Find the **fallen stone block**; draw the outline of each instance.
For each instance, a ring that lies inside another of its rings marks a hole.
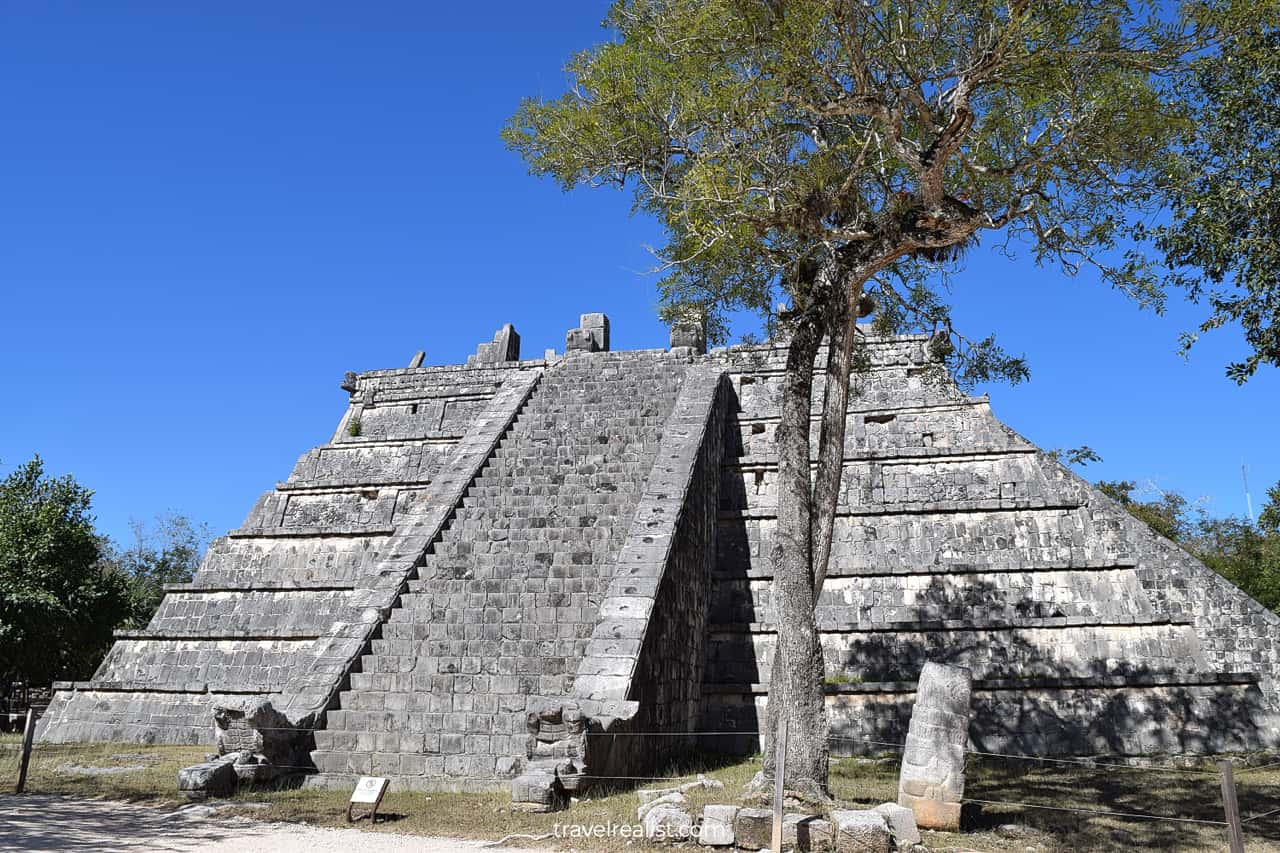
[[[188,799],[201,800],[211,796],[228,796],[235,791],[238,780],[234,765],[240,754],[232,753],[210,761],[183,768],[178,771],[178,788]]]
[[[894,803],[885,803],[873,809],[886,817],[897,850],[909,850],[912,846],[921,843],[922,838],[916,823],[914,813],[911,809]]]
[[[893,840],[886,817],[880,812],[873,810],[835,810],[830,814],[836,830],[835,849],[841,853],[890,853],[893,848]]]
[[[798,851],[823,851],[831,849],[834,832],[832,824],[821,817],[804,814],[786,814],[783,819],[782,834],[782,845]]]
[[[662,789],[642,789],[636,792],[641,804],[646,804],[662,797],[680,791],[676,788],[666,788]]]
[[[693,821],[691,816],[684,810],[672,805],[663,804],[651,809],[642,820],[645,838],[651,842],[687,841],[693,833]]]
[[[703,810],[697,838],[698,843],[703,846],[733,846],[735,842],[734,821],[739,808],[731,805],[707,805]]]
[[[643,821],[647,815],[655,809],[666,806],[676,807],[684,803],[686,799],[684,795],[678,791],[674,791],[650,801],[651,802],[641,804],[637,811],[637,816],[639,820]]]
[[[773,815],[772,811],[766,809],[746,808],[740,808],[735,816],[734,823],[735,842],[741,849],[756,850],[769,847],[772,841],[772,823]]]
[[[549,812],[567,807],[567,796],[555,775],[541,770],[535,770],[516,777],[512,782],[512,806],[515,810],[534,813]]]
[[[678,790],[683,791],[687,791],[699,789],[718,790],[724,789],[724,783],[714,779],[709,778],[699,773],[697,780],[682,784]]]

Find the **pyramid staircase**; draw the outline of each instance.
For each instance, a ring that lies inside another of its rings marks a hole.
[[[538,389],[462,499],[456,514],[389,616],[317,737],[313,759],[330,784],[357,774],[393,775],[409,786],[436,787],[444,778],[486,783],[514,772],[525,750],[525,709],[535,697],[570,695],[578,663],[585,654],[618,555],[662,437],[662,426],[674,404],[688,363],[662,353],[578,353],[547,370]]]

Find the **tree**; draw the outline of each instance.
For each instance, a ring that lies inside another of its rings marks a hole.
[[[83,678],[89,676],[112,641],[112,631],[127,610],[127,595],[122,579],[99,564],[100,546],[90,513],[91,492],[69,476],[47,477],[38,455],[0,481],[0,680],[42,685],[59,678]]]
[[[1242,384],[1263,364],[1280,365],[1280,224],[1280,30],[1273,18],[1268,25],[1240,29],[1229,37],[1220,49],[1197,58],[1186,70],[1181,85],[1188,94],[1190,120],[1169,156],[1165,179],[1153,184],[1153,194],[1170,212],[1167,222],[1138,234],[1162,253],[1169,268],[1168,282],[1185,289],[1194,300],[1206,300],[1213,311],[1197,330],[1205,333],[1232,322],[1241,325],[1250,354],[1227,367],[1227,375]],[[1184,352],[1197,341],[1197,332],[1183,335]]]
[[[1280,533],[1280,481],[1266,492],[1268,501],[1264,505],[1258,517],[1258,526],[1269,533]]]
[[[1255,19],[1257,2],[1222,0],[1213,8],[1189,2],[1186,15],[1169,21],[1158,4],[1117,0],[852,2],[846,0],[619,0],[605,20],[616,37],[569,60],[570,91],[555,100],[525,99],[503,133],[536,174],[554,176],[566,189],[582,184],[630,188],[637,209],[659,219],[669,239],[657,252],[665,275],[659,283],[664,315],[704,314],[711,339],[724,336],[728,311],[754,309],[788,345],[778,444],[777,523],[772,555],[778,636],[770,682],[762,785],[774,775],[772,738],[780,715],[791,731],[784,783],[802,797],[826,798],[829,748],[821,653],[814,612],[825,579],[841,478],[850,374],[860,362],[856,320],[873,294],[881,331],[921,329],[934,333],[930,349],[962,380],[1027,377],[1026,363],[1001,351],[990,337],[975,341],[958,335],[938,291],[939,280],[986,231],[1027,241],[1038,261],[1058,263],[1070,274],[1087,265],[1142,303],[1159,307],[1164,293],[1149,266],[1119,253],[1150,195],[1151,173],[1163,166],[1187,116],[1172,81],[1197,52],[1211,49],[1225,19],[1240,27]],[[815,367],[826,340],[816,475],[810,445],[810,409]]]
[[[1115,500],[1132,515],[1149,526],[1156,532],[1173,542],[1184,543],[1194,530],[1194,521],[1188,517],[1189,503],[1183,495],[1170,491],[1159,491],[1155,501],[1140,501],[1132,495],[1138,485],[1132,481],[1099,481],[1096,485],[1105,494]]]
[[[104,560],[125,578],[129,602],[128,613],[121,627],[142,628],[147,625],[163,597],[165,584],[190,583],[211,537],[206,524],[193,522],[189,517],[169,511],[157,516],[150,526],[135,520],[130,523],[135,538],[132,546],[124,549],[108,541]]]
[[[1257,524],[1240,517],[1213,518],[1176,492],[1158,490],[1154,500],[1140,500],[1133,495],[1137,487],[1133,481],[1101,482],[1096,485],[1106,494],[1116,500],[1133,516],[1178,545],[1269,609],[1280,613],[1280,529],[1269,521],[1280,515],[1280,482],[1268,491],[1268,499]]]

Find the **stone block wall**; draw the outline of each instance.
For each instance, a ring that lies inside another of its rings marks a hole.
[[[586,314],[565,358],[519,362],[515,329],[505,328],[464,366],[375,371],[347,377],[348,407],[329,442],[302,455],[287,480],[260,498],[241,528],[213,542],[193,583],[173,586],[145,631],[123,632],[91,682],[62,685],[39,729],[43,739],[207,743],[211,704],[236,696],[267,695],[296,723],[320,725],[313,757],[324,782],[345,783],[355,774],[391,775],[409,786],[490,785],[521,771],[534,739],[565,723],[561,708],[575,703],[587,717],[588,772],[629,776],[652,768],[704,732],[738,732],[701,742],[714,751],[755,751],[775,635],[769,551],[776,524],[774,435],[786,351],[770,345],[717,350],[608,352],[607,319]],[[1279,738],[1280,620],[997,421],[985,397],[967,397],[929,361],[924,337],[866,340],[870,368],[855,377],[830,572],[818,610],[837,751],[866,752],[904,739],[917,675],[926,660],[963,664],[975,670],[973,742],[983,749],[1051,754],[1221,751],[1274,746]]]
[[[543,699],[569,699],[615,579],[615,568],[629,542],[633,516],[664,448],[673,410],[690,362],[661,352],[612,353],[583,351],[572,354],[548,369],[536,393],[466,493],[452,519],[380,629],[318,737],[314,759],[327,784],[344,784],[352,774],[376,772],[418,787],[491,784],[520,770],[525,752],[526,714]]]
[[[718,495],[729,391],[719,370],[702,368],[691,372],[664,427],[663,439],[624,546],[585,657],[579,665],[572,698],[588,710],[624,701],[631,712],[607,734],[595,732],[590,772],[621,777],[652,771],[693,744],[701,713],[704,652],[717,527]]]
[[[891,346],[869,341],[870,368],[853,383],[845,468],[828,581],[817,612],[829,679],[829,704],[837,732],[862,741],[902,742],[915,677],[926,660],[969,665],[978,677],[974,740],[1052,754],[1093,750],[1131,752],[1169,747],[1193,751],[1275,743],[1277,618],[1137,522],[1093,488],[995,419],[987,399],[966,397],[929,362],[922,339],[899,339]],[[769,551],[776,520],[774,429],[778,421],[782,350],[756,347],[713,353],[728,372],[738,400],[720,487],[722,498],[704,683],[703,730],[742,730],[737,747],[754,751],[774,642]],[[1186,736],[1153,737],[1142,715],[1186,730]],[[1217,709],[1218,725],[1195,717],[1210,706]],[[820,386],[813,397],[815,418],[822,398]],[[1010,729],[1010,720],[1024,722],[1027,731]]]
[[[350,403],[333,441],[302,456],[289,479],[259,500],[241,528],[212,543],[192,583],[171,587],[146,630],[122,633],[91,681],[61,686],[40,725],[44,740],[119,740],[145,742],[202,743],[212,736],[211,707],[219,697],[252,694],[268,696],[299,725],[317,723],[379,621],[540,377],[541,363],[511,363],[501,367],[404,369],[349,377]],[[346,427],[355,417],[399,407],[439,410],[436,419],[400,420],[397,428],[353,435]]]

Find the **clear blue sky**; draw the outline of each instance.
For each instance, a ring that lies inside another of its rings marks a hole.
[[[259,493],[287,475],[298,453],[328,438],[344,407],[343,371],[401,366],[421,347],[432,364],[459,362],[503,322],[515,322],[528,355],[558,346],[581,311],[605,311],[612,317],[614,348],[665,346],[644,247],[661,239],[651,222],[628,218],[628,197],[604,189],[563,194],[551,183],[534,179],[497,138],[521,95],[559,93],[568,54],[601,39],[604,2],[522,3],[82,2],[0,0],[0,370],[5,382],[0,428],[0,471],[39,452],[53,473],[69,473],[96,491],[95,510],[105,533],[127,538],[129,521],[172,509],[209,523],[216,533],[238,525]],[[1223,364],[1241,351],[1237,331],[1215,334],[1186,364],[1175,354],[1176,334],[1198,315],[1179,304],[1163,319],[1140,311],[1087,276],[1073,280],[981,249],[954,284],[959,320],[974,335],[996,330],[1008,348],[1031,358],[1031,384],[990,389],[997,414],[1044,447],[1090,444],[1106,459],[1086,476],[1144,480],[1208,500],[1216,514],[1244,513],[1240,463],[1248,461],[1256,508],[1265,487],[1280,479],[1275,443],[1280,384],[1273,368],[1241,389],[1222,376]]]

